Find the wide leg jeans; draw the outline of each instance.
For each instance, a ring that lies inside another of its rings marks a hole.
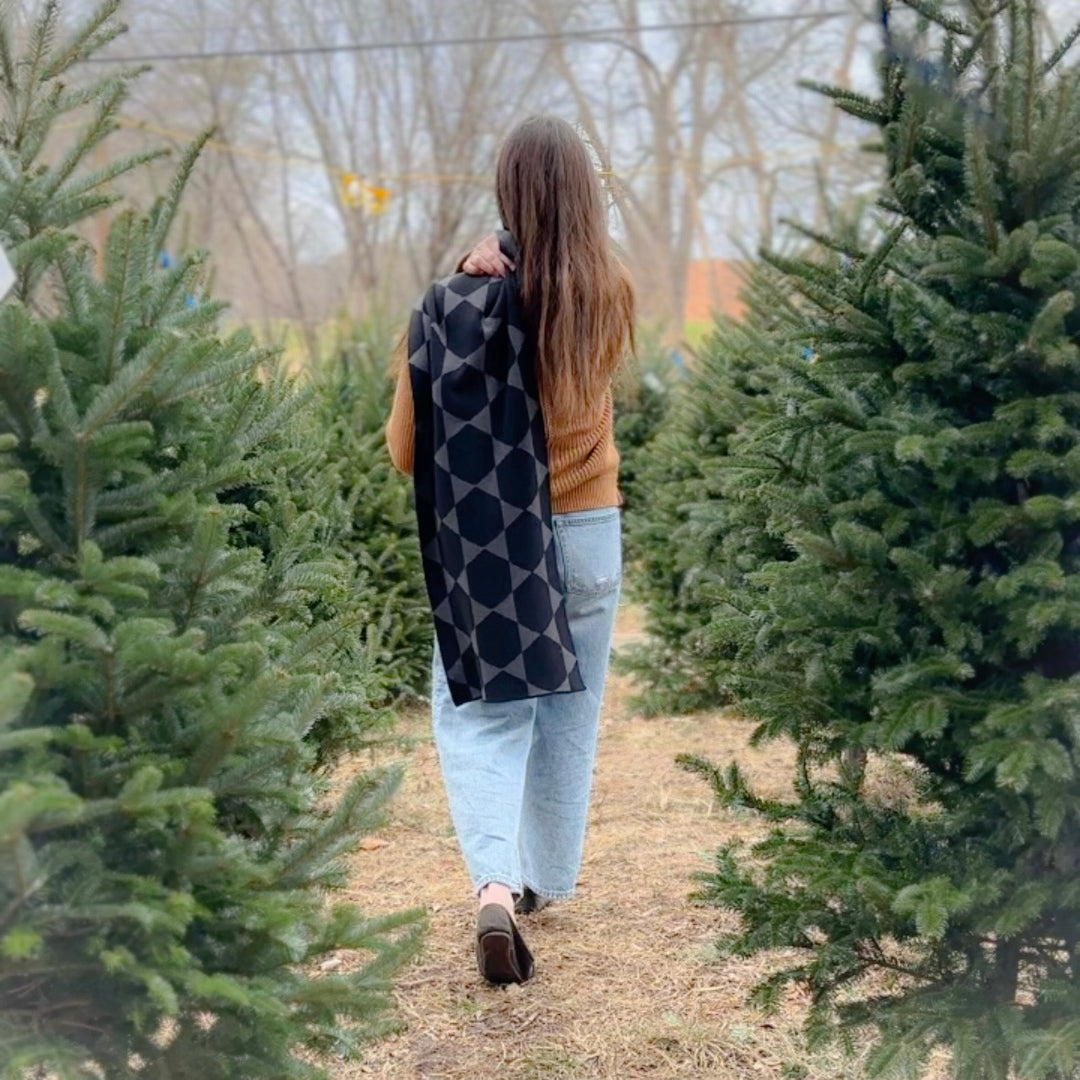
[[[475,889],[499,881],[519,895],[525,885],[541,896],[557,899],[572,896],[581,864],[599,724],[622,573],[620,511],[615,507],[552,516],[556,549],[567,598],[567,613],[586,690],[502,703],[470,702],[458,708],[451,700],[437,646],[433,664],[432,706],[434,735],[455,830]]]

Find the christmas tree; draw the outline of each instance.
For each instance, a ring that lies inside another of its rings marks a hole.
[[[364,647],[369,649],[384,679],[389,698],[426,696],[429,689],[433,643],[433,627],[420,563],[412,480],[393,468],[386,450],[384,430],[394,394],[391,373],[392,337],[376,318],[351,328],[337,349],[321,362],[313,382],[320,428],[326,435],[325,459],[336,471],[334,486],[349,523],[341,536],[347,557],[356,562],[360,586],[372,591],[372,617]]]
[[[674,351],[668,349],[658,334],[640,329],[636,332],[634,356],[618,373],[615,381],[613,399],[615,440],[620,454],[619,485],[622,496],[624,517],[636,519],[640,516],[646,486],[643,478],[652,455],[651,442],[655,435],[662,429],[674,387],[678,382],[681,370]],[[627,560],[635,560],[638,554],[632,545],[625,545],[624,556]]]
[[[167,194],[144,216],[121,209],[110,222],[101,276],[72,226],[114,204],[108,184],[148,155],[93,169],[86,162],[110,131],[132,72],[82,81],[78,63],[121,31],[109,1],[75,32],[63,34],[57,5],[46,4],[17,55],[11,20],[0,22],[0,60],[6,89],[0,119],[0,239],[18,274],[13,296],[0,307],[0,1029],[0,1077],[226,1077],[320,1077],[319,1054],[355,1055],[366,1039],[388,1028],[389,978],[413,949],[416,913],[370,918],[334,898],[344,852],[375,825],[396,779],[392,773],[362,773],[335,794],[316,768],[315,724],[346,715],[354,733],[379,725],[380,677],[346,642],[363,632],[367,609],[353,597],[356,568],[329,542],[340,529],[294,481],[308,475],[301,434],[312,421],[309,399],[274,375],[272,359],[244,332],[222,337],[202,257],[188,254],[163,268],[160,258],[198,147],[187,153]],[[341,950],[340,964],[322,974],[319,961]]]
[[[722,319],[692,364],[688,381],[672,381],[671,394],[643,446],[631,449],[625,552],[630,568],[627,593],[644,608],[647,639],[620,651],[617,664],[635,676],[641,689],[635,703],[648,714],[689,713],[728,703],[730,694],[721,683],[704,635],[723,590],[767,555],[777,553],[779,546],[762,532],[757,507],[720,500],[722,465],[730,437],[755,410],[776,379],[768,362],[774,334],[793,315],[790,297],[762,277],[748,284],[762,322]]]
[[[870,1033],[869,1072],[919,1077],[931,1048],[948,1047],[954,1077],[1074,1077],[1080,1069],[1080,727],[1080,136],[1080,68],[1066,61],[1080,28],[1051,50],[1032,3],[940,5],[914,0],[883,9],[882,92],[875,98],[832,90],[838,106],[877,125],[887,173],[878,218],[858,231],[813,237],[818,253],[794,260],[772,256],[756,278],[759,289],[792,296],[785,319],[752,302],[746,334],[758,333],[773,382],[702,470],[716,479],[710,500],[686,510],[724,557],[713,564],[715,608],[701,649],[714,677],[759,724],[756,739],[789,738],[799,748],[796,785],[789,801],[760,797],[737,769],[691,759],[724,802],[751,808],[775,824],[770,836],[747,852],[725,845],[701,895],[741,915],[741,928],[725,942],[738,955],[789,948],[797,958],[758,987],[757,1001],[776,1006],[787,983],[800,982],[812,990],[811,1039]],[[720,335],[688,392],[731,378],[730,336]],[[781,548],[748,566],[743,555]]]

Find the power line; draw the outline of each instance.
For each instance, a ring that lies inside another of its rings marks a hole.
[[[86,59],[86,63],[144,63],[170,61],[251,58],[329,54],[490,44],[519,43],[555,40],[587,40],[599,37],[624,35],[629,32],[648,33],[662,31],[693,30],[817,20],[822,21],[851,16],[852,11],[834,9],[815,13],[811,12],[738,17],[648,24],[635,27],[617,26],[579,30],[557,30],[489,36],[466,36],[412,40],[404,39],[383,41],[240,49],[164,52],[104,57],[95,55]]]
[[[126,22],[134,37],[147,36],[153,39],[155,49],[159,40],[167,42],[179,38],[190,41],[193,28],[202,33],[220,34],[253,29],[249,16],[245,15],[246,22],[233,19],[223,22],[200,19],[195,27],[189,22],[177,27],[174,20],[173,25],[159,26],[152,23],[141,22],[128,18]],[[357,6],[353,18],[332,15],[282,18],[275,17],[274,30],[315,30],[321,32],[338,29],[348,29],[357,25],[357,16],[371,21],[377,13],[363,11],[361,6]],[[463,11],[461,0],[425,0],[428,12],[437,15],[453,9],[457,16],[467,15],[468,11]],[[646,0],[647,2],[661,7],[667,0]],[[491,0],[474,0],[480,6],[489,4]],[[160,48],[168,48],[167,43]],[[358,5],[363,1],[357,0]]]

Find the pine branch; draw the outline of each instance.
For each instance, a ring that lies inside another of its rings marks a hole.
[[[882,126],[888,123],[892,117],[890,111],[884,103],[848,89],[812,80],[800,80],[798,86],[819,93],[833,100],[841,110],[857,118]]]
[[[1022,59],[1023,87],[1023,146],[1026,151],[1031,152],[1033,139],[1033,129],[1038,93],[1039,66],[1036,51],[1035,7],[1029,0],[1023,6],[1023,55]]]
[[[120,8],[122,0],[104,0],[85,22],[76,27],[69,42],[53,55],[41,74],[41,82],[55,78],[72,66],[86,59],[126,32],[127,28],[124,24],[117,22],[110,23]]]
[[[66,542],[56,530],[41,509],[38,500],[31,495],[27,495],[20,503],[20,510],[26,518],[38,539],[47,547],[52,554],[63,557],[70,557],[73,553],[71,545]]]
[[[117,158],[98,169],[86,172],[74,179],[57,192],[58,200],[62,206],[65,201],[76,203],[81,197],[146,164],[170,156],[171,152],[167,147],[143,150]],[[105,205],[110,205],[120,197],[110,193],[105,196],[108,201]],[[72,223],[87,215],[71,215]],[[97,202],[87,206],[102,205]]]
[[[779,223],[818,245],[824,249],[832,251],[856,261],[860,261],[866,258],[866,252],[846,239],[836,234],[824,233],[794,219],[786,217],[780,217]]]
[[[905,234],[908,226],[906,222],[901,222],[890,231],[861,269],[860,277],[857,287],[859,299],[864,300],[867,291],[875,279],[879,271]]]
[[[134,248],[138,228],[134,214],[129,211],[121,215],[113,224],[109,231],[105,253],[105,279],[106,295],[111,301],[111,308],[103,313],[106,321],[103,327],[102,346],[106,380],[110,382],[119,363],[129,321],[127,310],[131,302],[127,294],[129,277],[133,276]]]
[[[357,777],[340,798],[333,814],[316,830],[295,846],[280,863],[277,883],[296,886],[306,877],[317,875],[320,868],[338,855],[354,847],[366,832],[371,832],[382,820],[386,804],[401,783],[401,770],[389,770],[382,773],[371,773]]]
[[[86,319],[89,315],[91,278],[87,266],[86,260],[88,248],[84,245],[78,246],[70,245],[57,257],[56,268],[63,290],[63,297],[68,309],[76,319]]]
[[[900,119],[900,132],[893,145],[894,155],[893,169],[897,176],[893,183],[895,189],[897,180],[902,179],[904,173],[916,163],[916,151],[921,138],[921,131],[925,118],[912,99],[905,102]]]
[[[144,307],[143,324],[174,321],[181,312],[189,316],[193,308],[188,306],[187,297],[199,292],[200,276],[205,270],[205,257],[200,251],[184,255],[173,267],[156,272],[154,276],[154,288]],[[201,323],[209,328],[213,327],[219,308],[214,303],[198,304]]]
[[[42,77],[47,54],[56,33],[56,26],[59,16],[59,0],[46,0],[40,15],[31,32],[28,51],[22,71],[17,73],[16,78],[11,85],[13,94],[22,99],[16,110],[12,145],[17,151],[21,151],[23,142],[28,133],[36,97],[35,92],[39,83],[44,81]]]
[[[993,168],[982,128],[969,120],[967,142],[968,150],[967,163],[969,180],[979,214],[982,220],[984,233],[988,247],[996,254],[1000,244],[998,221],[998,195],[992,174]]]
[[[278,354],[271,349],[261,350],[250,349],[238,352],[234,356],[212,364],[193,364],[190,373],[181,375],[173,384],[165,383],[155,392],[155,402],[162,407],[167,406],[213,387],[235,382],[240,377],[256,371],[264,364],[275,359]],[[211,353],[220,349],[220,343],[207,342],[200,351]]]
[[[176,171],[170,183],[168,191],[155,207],[151,215],[151,226],[150,239],[154,251],[165,249],[167,236],[179,207],[182,196],[201,151],[214,134],[214,128],[208,128],[194,139],[183,152]]]
[[[71,245],[74,239],[70,234],[49,228],[21,241],[9,249],[12,266],[16,273],[16,283],[13,289],[14,295],[27,304],[37,283],[47,271]]]
[[[986,42],[987,37],[993,26],[993,18],[984,18],[981,24],[972,36],[969,43],[954,61],[952,68],[954,76],[958,79],[964,75],[978,57]]]
[[[976,33],[963,21],[948,14],[936,0],[901,0],[906,6],[932,23],[939,26],[951,34],[961,37],[970,38]]]
[[[126,91],[122,83],[113,81],[104,87],[101,92],[94,93],[92,98],[97,104],[93,115],[58,165],[50,171],[47,182],[42,189],[42,195],[47,200],[53,197],[62,184],[67,180],[82,161],[86,154],[115,128],[115,113]],[[77,100],[72,107],[78,107],[82,102]]]
[[[40,346],[46,358],[45,362],[47,366],[50,400],[62,424],[70,431],[77,431],[80,425],[80,418],[71,393],[69,383],[54,342],[44,327],[38,327]]]
[[[1050,74],[1061,62],[1074,45],[1080,38],[1080,23],[1076,24],[1041,67],[1040,74],[1044,77]]]
[[[726,770],[722,770],[698,755],[684,753],[676,756],[676,764],[685,770],[699,776],[709,784],[721,806],[728,807],[747,808],[773,821],[789,820],[796,814],[794,805],[761,798],[753,792],[741,770],[733,762]]]
[[[12,50],[10,31],[12,24],[9,9],[10,0],[4,0],[0,7],[0,89],[7,100],[9,113],[14,114],[16,78],[16,63]],[[0,141],[0,148],[5,147],[10,140],[5,131],[4,136]],[[6,127],[6,118],[0,121],[0,132]]]

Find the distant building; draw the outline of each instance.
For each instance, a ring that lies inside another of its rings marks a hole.
[[[743,314],[744,306],[738,297],[742,286],[739,275],[743,264],[736,260],[714,259],[694,259],[688,265],[684,319],[689,327],[711,322],[716,313],[737,318]]]

